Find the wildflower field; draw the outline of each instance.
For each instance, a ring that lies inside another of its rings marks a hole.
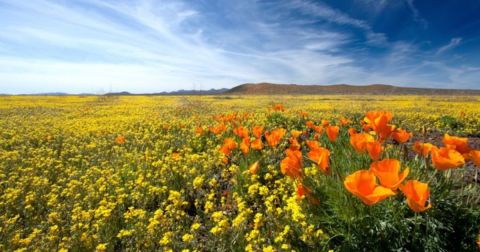
[[[354,96],[331,95],[327,96],[117,96],[0,96],[0,251],[331,251],[477,251],[480,245],[480,97]]]

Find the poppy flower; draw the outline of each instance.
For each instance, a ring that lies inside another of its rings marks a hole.
[[[437,149],[433,149],[432,152],[432,162],[434,167],[439,170],[444,170],[453,168],[457,168],[464,165],[465,161],[465,160],[461,153],[460,153],[454,149],[447,148],[443,147],[444,148]]]
[[[431,149],[436,149],[437,147],[429,143],[423,143],[419,141],[416,141],[413,146],[413,150],[419,155],[425,157],[433,150]]]
[[[427,183],[423,183],[416,180],[409,180],[400,188],[403,193],[406,197],[408,206],[415,212],[422,212],[432,207],[428,200],[430,195],[430,191]]]
[[[383,148],[381,142],[377,141],[372,141],[374,142],[367,142],[366,148],[369,155],[372,160],[377,161],[382,153],[383,153]]]
[[[296,187],[297,196],[297,200],[299,200],[303,199],[304,196],[309,194],[311,193],[311,189],[305,186],[301,183],[298,183]]]
[[[306,118],[307,117],[309,113],[308,112],[300,111],[299,114],[302,118]]]
[[[241,144],[240,143],[240,148],[243,153],[243,154],[247,155],[249,152],[250,142],[250,138],[248,137],[244,138],[243,137]]]
[[[367,124],[371,126],[374,131],[375,131],[380,128],[385,127],[388,123],[393,117],[394,116],[390,113],[385,111],[369,111],[365,116],[364,120]]]
[[[231,154],[231,150],[235,149],[237,148],[237,144],[233,138],[228,138],[224,139],[224,142],[221,148],[221,152],[228,156]]]
[[[412,133],[410,133],[404,130],[399,128],[400,129],[396,129],[392,134],[393,139],[399,143],[404,143],[406,142],[412,137]]]
[[[349,136],[351,136],[355,134],[357,134],[357,132],[355,128],[349,128],[348,131]]]
[[[328,173],[329,169],[329,161],[330,151],[325,148],[319,147],[312,150],[307,154],[308,158],[312,160],[324,173]]]
[[[317,149],[321,147],[319,142],[317,141],[315,141],[307,140],[306,143],[309,149],[312,150]]]
[[[298,138],[303,132],[298,130],[291,130],[291,132],[290,132],[292,137],[294,138]]]
[[[203,135],[204,131],[205,130],[201,127],[197,127],[195,130],[195,134],[198,136],[199,136]]]
[[[255,138],[260,139],[263,133],[264,127],[262,126],[255,126],[255,128],[254,126],[252,130],[253,132],[253,136],[254,134]]]
[[[248,129],[242,126],[239,127],[234,129],[233,132],[235,134],[241,138],[248,138],[249,136],[249,134]]]
[[[293,150],[300,150],[301,147],[299,142],[298,142],[296,138],[292,137],[289,140],[290,145],[289,148]]]
[[[324,119],[321,120],[321,125],[324,126],[328,126],[329,125],[329,121]]]
[[[308,120],[306,123],[307,128],[311,128],[311,129],[315,126],[313,122],[314,121]]]
[[[395,195],[395,192],[388,188],[378,185],[374,173],[368,170],[359,170],[350,175],[345,178],[344,184],[345,188],[351,193],[361,199],[364,204],[368,205],[372,205],[390,196]]]
[[[302,171],[303,163],[302,154],[300,151],[296,150],[287,149],[286,152],[286,157],[282,160],[280,165],[282,174],[283,174],[292,178],[300,178],[302,175]]]
[[[477,167],[480,167],[480,150],[471,150],[469,154],[470,158]]]
[[[124,136],[118,136],[115,138],[115,142],[118,144],[124,144],[126,140]]]
[[[371,111],[366,114],[364,121],[365,121],[367,126],[377,133],[377,134],[381,140],[383,140],[389,137],[392,132],[394,128],[394,126],[387,123],[394,117],[391,113],[383,111]]]
[[[250,167],[248,169],[248,171],[252,174],[257,174],[260,168],[259,161],[254,162],[251,166],[250,164]]]
[[[284,111],[285,109],[283,105],[281,104],[276,104],[271,108],[275,111]]]
[[[462,154],[464,154],[470,152],[471,149],[468,144],[468,138],[466,138],[451,136],[449,134],[445,134],[443,140],[443,142],[446,147],[454,149]]]
[[[218,135],[222,133],[226,130],[226,125],[222,123],[214,127],[210,127],[210,131],[216,135]]]
[[[379,179],[382,186],[389,188],[395,191],[398,187],[409,174],[409,168],[405,168],[400,174],[400,162],[395,159],[384,159],[384,160],[373,162],[370,167],[370,169],[377,177]]]
[[[319,200],[314,197],[313,198],[312,192],[310,188],[306,186],[301,183],[298,183],[296,187],[297,196],[297,200],[301,200],[305,197],[311,204],[317,205],[320,203]]]
[[[172,158],[175,160],[179,160],[180,158],[180,153],[176,152],[173,152],[172,154]]]
[[[270,147],[274,147],[278,145],[285,134],[286,132],[286,130],[282,128],[278,128],[276,129],[275,129],[270,132],[266,132],[265,135],[267,142]]]
[[[323,126],[314,126],[313,128],[315,132],[319,133],[317,134],[322,134],[323,132],[323,128],[324,130]]]
[[[337,138],[339,133],[339,129],[341,129],[337,126],[328,126],[326,130],[327,135],[330,141],[335,142]]]
[[[345,118],[341,118],[340,120],[340,124],[343,126],[349,125],[351,122],[351,120]]]
[[[368,142],[372,142],[375,140],[374,139],[370,134],[364,133],[357,133],[359,134],[355,134],[350,137],[350,143],[358,153],[362,153],[366,151],[367,149],[367,144]]]
[[[262,150],[263,148],[263,141],[262,143],[261,139],[258,139],[254,140],[251,144],[251,148],[252,148],[256,150]]]

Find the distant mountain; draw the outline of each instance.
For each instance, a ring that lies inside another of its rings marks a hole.
[[[163,92],[151,94],[149,95],[209,95],[222,94],[230,90],[226,88],[222,88],[224,89],[220,89],[200,90],[184,90],[182,89],[177,91],[167,92]]]
[[[126,91],[120,92],[115,92],[103,94],[106,96],[142,96],[169,95],[211,95],[220,94],[224,93],[230,89],[223,88],[225,89],[221,89],[199,90],[183,90],[183,89],[175,91],[170,92],[148,93],[139,93],[133,94]]]
[[[383,84],[375,84],[360,86],[346,84],[324,85],[308,85],[286,84],[260,83],[247,83],[235,87],[225,92],[224,94],[238,95],[279,95],[290,94],[299,95],[303,94],[307,95],[324,94],[367,94],[390,95],[412,94],[413,95],[480,95],[480,90],[452,89],[417,88],[407,87],[401,87]]]
[[[451,89],[429,88],[402,87],[384,84],[356,85],[343,84],[325,85],[310,85],[288,84],[262,83],[245,83],[229,89],[225,88],[220,89],[200,90],[181,90],[169,92],[149,93],[131,93],[126,91],[120,92],[112,92],[104,94],[104,96],[137,96],[188,95],[311,95],[334,94],[357,94],[361,95],[366,94],[389,95],[476,95],[480,95],[480,89]],[[77,94],[71,94],[59,92],[54,92],[50,93],[28,94],[20,94],[26,96],[30,95],[45,96],[55,96],[78,95],[83,96],[96,95],[87,93]],[[7,94],[0,94],[2,96]]]
[[[122,91],[124,92],[112,92],[104,94],[104,96],[124,96],[135,95],[133,94],[132,94],[126,91]]]

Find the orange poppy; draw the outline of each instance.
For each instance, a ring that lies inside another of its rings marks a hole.
[[[430,195],[430,191],[427,183],[423,183],[416,180],[409,180],[400,188],[403,193],[407,199],[407,203],[411,210],[415,212],[422,212],[432,207],[428,200]]]
[[[423,156],[424,157],[428,156],[428,154],[433,150],[431,149],[436,149],[437,147],[429,143],[423,143],[419,141],[416,141],[413,146],[413,150],[419,155]]]
[[[367,142],[366,148],[369,155],[372,160],[377,161],[382,153],[384,149],[380,141],[374,141],[372,142]]]
[[[224,138],[224,142],[221,148],[221,152],[228,156],[231,154],[231,150],[237,148],[237,144],[233,138],[226,138],[225,140]]]
[[[480,167],[480,150],[471,150],[469,154],[470,158],[477,167]]]
[[[305,186],[301,183],[298,183],[296,188],[297,194],[297,200],[299,200],[303,199],[304,196],[311,193],[311,189]]]
[[[323,126],[314,126],[313,128],[315,132],[319,133],[317,134],[322,134],[323,132]]]
[[[298,183],[296,188],[297,196],[297,200],[302,200],[305,196],[311,204],[317,205],[320,203],[319,200],[314,197],[313,197],[311,189],[301,183]]]
[[[327,135],[330,141],[335,142],[337,138],[339,133],[339,129],[341,129],[337,126],[328,126],[326,130]]]
[[[172,158],[175,160],[179,160],[180,158],[180,153],[176,152],[173,152],[172,154]]]
[[[383,111],[371,111],[366,114],[364,120],[366,123],[367,127],[373,130],[378,134],[379,138],[383,140],[390,136],[394,128],[394,126],[387,123],[394,117],[391,113]]]
[[[329,169],[329,161],[330,151],[325,148],[319,147],[312,150],[307,154],[310,159],[325,173],[328,173]]]
[[[349,125],[351,122],[351,120],[345,118],[341,118],[340,120],[340,124],[343,126]]]
[[[306,118],[307,117],[309,113],[308,112],[300,111],[299,114],[302,118]]]
[[[281,104],[276,104],[271,108],[275,111],[284,111],[285,109],[283,105]]]
[[[368,205],[372,205],[390,196],[395,195],[395,192],[388,188],[378,185],[374,173],[368,170],[359,170],[350,175],[345,178],[344,184],[345,188],[351,193],[361,199],[364,204]]]
[[[444,170],[453,168],[457,168],[464,165],[465,161],[465,160],[461,153],[460,153],[454,149],[451,149],[443,147],[444,148],[437,149],[433,149],[432,152],[432,162],[434,167],[439,170]]]
[[[364,121],[372,127],[372,129],[376,131],[378,129],[387,125],[389,121],[394,117],[391,113],[384,111],[368,111],[364,119]]]
[[[241,144],[240,143],[240,148],[243,153],[243,154],[247,155],[249,152],[250,142],[250,138],[248,137],[244,138],[243,137]]]
[[[254,126],[252,132],[253,130],[253,136],[254,134],[255,138],[260,139],[263,133],[264,127],[262,126]]]
[[[321,125],[324,126],[328,126],[329,125],[329,121],[324,119],[321,120]]]
[[[241,138],[245,138],[249,137],[249,134],[248,129],[242,126],[239,127],[234,129],[233,132],[235,134]]]
[[[289,140],[290,144],[289,148],[293,150],[300,150],[301,147],[299,142],[298,142],[296,138],[292,137]]]
[[[296,150],[287,149],[286,152],[286,157],[282,160],[280,165],[282,174],[283,174],[292,178],[299,178],[302,176],[302,172],[303,162],[302,154],[300,151]]]
[[[263,148],[263,141],[262,143],[261,139],[257,139],[255,140],[251,143],[251,147],[256,150],[262,150]]]
[[[306,143],[309,149],[312,150],[317,149],[321,147],[319,142],[317,141],[315,141],[307,140]]]
[[[118,144],[124,144],[126,140],[124,136],[118,136],[115,138],[115,142]]]
[[[357,132],[355,128],[349,128],[348,131],[349,136],[351,136],[355,134],[357,134]]]
[[[350,138],[350,143],[358,153],[362,153],[366,151],[367,149],[367,144],[368,142],[372,142],[375,140],[374,139],[370,134],[364,133],[359,133],[352,135]]]
[[[400,174],[400,162],[395,159],[384,159],[384,160],[373,162],[370,167],[370,169],[377,177],[379,179],[382,186],[389,188],[395,191],[398,187],[409,174],[409,167],[405,168]]]
[[[297,130],[291,130],[291,135],[293,138],[297,138],[304,132]]]
[[[404,143],[408,141],[412,136],[412,133],[410,133],[400,128],[398,129],[396,129],[392,134],[393,139],[399,143]]]
[[[466,138],[451,136],[449,134],[445,134],[443,140],[443,142],[446,147],[454,149],[462,154],[464,154],[470,152],[471,149],[468,144],[468,138]]]
[[[248,171],[252,174],[257,174],[260,168],[259,161],[254,162],[251,166],[250,164],[250,167],[248,169]]]
[[[315,126],[313,122],[314,121],[308,120],[306,123],[307,128],[313,128]]]
[[[220,124],[215,127],[210,127],[210,131],[216,135],[218,135],[222,133],[226,130],[226,125],[222,123]]]
[[[270,147],[274,147],[278,145],[285,134],[286,132],[286,130],[282,128],[278,128],[276,129],[275,129],[270,132],[266,132],[265,135],[267,142]]]
[[[204,131],[205,130],[201,127],[197,127],[195,130],[195,134],[198,136],[199,136],[203,135]]]

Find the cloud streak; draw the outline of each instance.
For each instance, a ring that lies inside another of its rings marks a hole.
[[[450,50],[456,47],[461,44],[462,38],[452,38],[448,44],[441,47],[437,50],[436,54],[440,54],[448,50]]]

